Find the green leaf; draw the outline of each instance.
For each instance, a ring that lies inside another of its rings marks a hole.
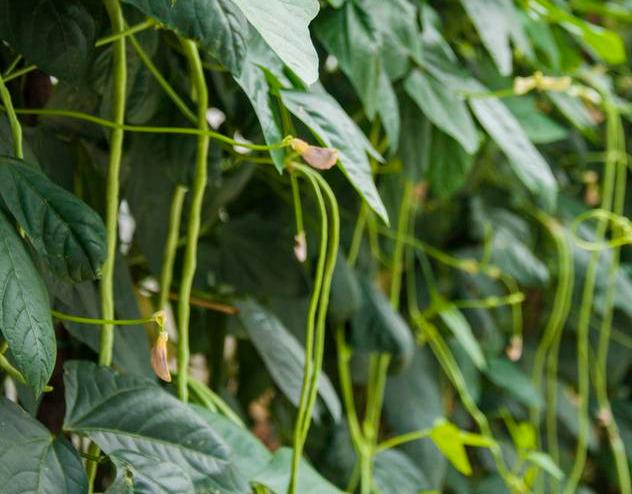
[[[411,331],[407,324],[397,311],[393,309],[385,295],[366,278],[360,276],[359,280],[362,296],[362,306],[354,313],[351,323],[352,330],[349,344],[354,348],[369,352],[390,353],[404,365],[408,364],[412,358],[415,346]]]
[[[339,153],[339,165],[352,184],[372,209],[388,224],[387,212],[379,195],[373,179],[367,153],[373,156],[377,159],[381,159],[361,131],[335,100],[329,94],[322,92],[312,92],[308,93],[290,90],[282,90],[281,94],[283,102],[293,115],[304,123],[324,145],[337,149]]]
[[[553,208],[556,202],[557,190],[557,184],[549,166],[547,162],[531,142],[518,121],[501,101],[496,98],[470,98],[470,105],[479,122],[509,159],[509,163],[517,176],[532,193],[541,199],[543,206],[549,209]]]
[[[318,81],[318,57],[310,37],[308,26],[319,10],[319,4],[317,0],[267,0],[263,2],[259,0],[233,0],[249,21],[272,49],[291,70],[308,85]]]
[[[99,215],[78,198],[52,182],[44,175],[20,160],[5,156],[0,156],[0,194],[7,208],[24,231],[37,252],[45,259],[53,272],[63,278],[79,281],[94,279],[99,277],[102,264],[106,258],[105,228]]]
[[[488,366],[486,370],[487,377],[495,384],[505,390],[526,406],[540,408],[543,404],[540,396],[534,388],[529,376],[522,371],[515,363],[503,358],[496,358],[488,361]]]
[[[63,436],[55,438],[47,429],[18,406],[4,397],[0,397],[0,479],[0,485],[3,491],[15,494],[53,494],[62,492],[68,494],[83,494],[88,491],[88,482],[80,459],[75,450]]]
[[[29,63],[35,64],[42,70],[63,80],[73,83],[81,82],[87,75],[94,57],[94,46],[101,29],[101,6],[99,2],[83,0],[65,0],[61,2],[54,0],[0,0],[0,38],[6,41],[27,58]]]
[[[455,469],[463,474],[468,476],[472,474],[472,468],[463,442],[460,437],[460,431],[456,426],[446,421],[441,421],[433,427],[431,432],[430,437],[434,443],[444,456],[448,459]]]
[[[522,29],[512,0],[461,0],[462,4],[476,28],[483,43],[489,52],[502,75],[510,75],[512,70],[512,55],[510,41],[517,38]]]
[[[363,105],[368,118],[372,120],[375,114],[377,106],[377,94],[381,70],[380,65],[381,36],[374,25],[371,17],[357,1],[348,1],[340,10],[329,10],[320,17],[316,26],[316,33],[319,39],[330,54],[336,57],[341,69],[349,79]]]
[[[407,72],[411,64],[411,59],[417,61],[421,59],[421,37],[418,26],[418,14],[416,5],[406,0],[391,0],[387,2],[380,0],[363,0],[363,5],[370,16],[382,39],[381,61],[385,72],[391,80],[399,79]]]
[[[56,356],[56,342],[51,317],[48,295],[43,282],[15,229],[0,210],[0,293],[2,294],[0,308],[0,331],[8,343],[12,354],[18,368],[37,395],[42,391],[52,373]]]
[[[239,8],[230,0],[189,0],[176,2],[161,0],[123,0],[124,2],[134,6],[146,15],[156,19],[185,38],[195,40],[201,48],[209,53],[234,74],[239,74],[246,54],[246,42],[248,30],[248,25],[246,19]]]
[[[438,127],[459,142],[468,154],[472,154],[478,149],[479,141],[478,132],[464,100],[444,85],[435,79],[415,69],[405,81],[404,86],[407,94],[411,97],[426,116],[431,121]]]
[[[526,460],[536,465],[556,479],[561,481],[564,477],[564,473],[551,457],[551,456],[545,453],[536,451],[531,451],[526,456]]]
[[[339,252],[337,258],[332,280],[330,298],[328,308],[328,316],[334,327],[348,321],[359,308],[361,304],[362,293],[354,270],[348,265],[347,260],[342,252]]]
[[[400,451],[392,449],[382,451],[375,456],[374,465],[373,477],[377,490],[381,494],[418,494],[423,490],[431,486],[425,476],[415,463],[406,455]]]
[[[288,448],[281,448],[274,455],[272,459],[252,480],[253,483],[262,485],[269,489],[275,494],[284,494],[288,492],[290,477],[292,454],[292,450]],[[301,459],[299,466],[297,492],[304,494],[342,494],[342,491],[330,483],[322,477],[308,464],[306,460]]]
[[[576,17],[564,9],[557,6],[548,0],[537,0],[529,5],[532,10],[544,16],[546,19],[557,23],[565,29],[571,34],[581,40],[599,57],[608,64],[618,64],[626,62],[626,54],[624,42],[620,36],[616,32],[609,30]]]
[[[386,135],[388,140],[390,152],[396,152],[399,143],[400,125],[400,115],[397,97],[392,84],[384,71],[380,72],[377,94],[377,111],[379,115]]]
[[[417,348],[410,365],[398,373],[388,377],[384,403],[386,422],[390,431],[397,435],[432,427],[435,422],[444,415],[444,404],[440,387],[441,379],[439,367],[427,345],[421,348]],[[400,448],[408,454],[432,486],[441,485],[445,476],[446,462],[440,453],[431,441],[415,441],[404,445]]]
[[[520,123],[528,137],[534,144],[547,144],[562,140],[568,137],[569,132],[564,128],[548,117],[539,110],[535,98],[527,95],[516,98],[508,98],[504,99],[505,104]]]
[[[459,310],[454,306],[446,302],[446,306],[442,305],[439,314],[440,318],[452,333],[463,348],[467,353],[474,363],[479,369],[484,369],[486,364],[484,356],[478,343],[467,320]]]
[[[248,486],[237,476],[230,450],[212,428],[184,404],[148,380],[130,375],[121,375],[107,368],[88,362],[73,361],[65,365],[66,412],[63,426],[66,431],[88,436],[107,454],[122,450],[176,464],[189,476],[197,492],[218,490],[222,492],[240,494],[248,492]]]
[[[117,475],[114,482],[106,492],[106,494],[192,494],[196,491],[191,480],[184,470],[175,464],[153,456],[139,453],[135,451],[117,450],[107,455],[116,467]]]
[[[295,406],[299,404],[303,381],[305,355],[304,350],[295,338],[285,327],[277,317],[253,300],[248,299],[235,303],[239,310],[238,319],[264,361],[274,381],[281,390]],[[341,406],[334,389],[328,377],[323,373],[320,378],[319,393],[336,422],[341,417]]]
[[[426,176],[430,187],[433,193],[438,197],[446,199],[462,188],[466,181],[470,170],[474,161],[473,156],[467,153],[459,143],[447,134],[434,128],[432,134],[430,157],[428,161],[429,165]]]
[[[237,467],[249,482],[261,471],[263,465],[267,464],[271,461],[273,454],[248,430],[239,426],[219,413],[214,413],[206,409],[199,406],[192,405],[194,411],[218,433],[222,438],[232,449]]]
[[[257,116],[265,140],[268,145],[279,143],[283,138],[282,128],[277,99],[272,96],[270,86],[268,82],[268,77],[276,79],[272,72],[283,71],[283,64],[271,51],[260,35],[252,35],[248,43],[248,52],[240,75],[235,79],[249,99]],[[272,149],[270,154],[278,171],[282,172],[284,165],[284,151],[280,149]]]

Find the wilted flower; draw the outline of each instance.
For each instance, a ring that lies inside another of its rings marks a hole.
[[[292,149],[299,153],[306,163],[317,169],[326,170],[334,166],[338,159],[338,151],[333,148],[326,148],[313,146],[302,140],[294,137],[291,142]]]
[[[161,379],[167,382],[171,382],[171,377],[169,369],[167,351],[168,333],[165,331],[161,331],[156,339],[151,351],[151,365],[156,375]]]

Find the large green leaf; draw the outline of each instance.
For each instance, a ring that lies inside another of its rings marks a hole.
[[[509,159],[513,170],[518,177],[531,192],[541,198],[542,205],[548,209],[552,209],[556,203],[557,189],[557,183],[546,160],[531,142],[518,121],[501,101],[495,98],[470,98],[470,105],[479,122]]]
[[[274,494],[284,494],[288,492],[290,477],[292,454],[292,450],[288,448],[282,448],[274,454],[271,460],[253,479],[253,483],[262,485],[269,489]],[[342,494],[342,491],[320,476],[316,470],[303,459],[299,465],[297,492],[304,494]]]
[[[284,105],[314,133],[317,138],[325,145],[337,149],[339,153],[339,161],[341,168],[352,184],[368,204],[384,221],[388,223],[388,216],[372,177],[370,164],[367,156],[367,152],[378,159],[379,156],[357,126],[334,99],[328,94],[324,92],[304,92],[284,89],[281,93]]]
[[[441,308],[439,312],[439,316],[443,322],[453,334],[459,343],[469,356],[474,364],[480,369],[483,369],[486,365],[484,356],[479,344],[474,335],[471,327],[467,320],[458,308],[446,301],[446,305]]]
[[[29,62],[35,64],[44,71],[61,79],[74,83],[81,81],[87,74],[94,56],[94,45],[100,30],[101,6],[99,2],[90,0],[66,0],[62,2],[55,0],[0,0],[0,38],[6,41],[27,58]]]
[[[447,134],[435,128],[432,132],[432,136],[430,156],[426,177],[433,193],[441,198],[448,198],[462,187],[465,183],[474,160],[472,155],[468,154],[458,142]],[[419,141],[423,140],[418,138]]]
[[[248,25],[246,19],[239,8],[230,0],[190,0],[173,2],[162,0],[123,0],[124,2],[135,6],[145,14],[158,20],[184,37],[197,41],[202,49],[207,51],[228,69],[235,74],[239,74],[246,54],[246,41],[248,33]]]
[[[512,55],[510,41],[521,35],[523,40],[524,35],[512,0],[462,0],[462,4],[476,28],[483,43],[492,57],[501,74],[510,75],[512,68]]]
[[[175,464],[158,458],[133,451],[119,450],[110,453],[109,458],[117,468],[117,477],[105,493],[110,494],[169,494],[173,493],[186,494],[193,494],[195,490],[191,480],[184,470]]]
[[[308,26],[319,10],[319,4],[317,0],[267,0],[263,2],[259,0],[233,0],[248,20],[261,35],[266,42],[277,54],[284,63],[291,69],[308,85],[314,83],[318,78],[318,57],[310,37]]]
[[[478,131],[470,114],[464,99],[460,98],[451,90],[435,79],[415,69],[405,81],[404,86],[407,93],[424,113],[429,120],[460,143],[468,154],[472,154],[477,150],[479,143]]]
[[[369,119],[373,119],[377,105],[377,93],[381,70],[380,65],[381,36],[374,25],[371,17],[357,1],[349,1],[339,10],[329,10],[319,18],[316,28],[316,34],[329,53],[336,57],[342,71],[346,74],[363,104]]]
[[[375,487],[380,494],[418,494],[426,489],[430,487],[429,482],[421,471],[409,457],[400,451],[392,449],[383,451],[379,453],[375,456],[374,467],[374,477]]]
[[[50,181],[47,177],[20,160],[5,156],[0,156],[0,196],[7,208],[24,231],[37,252],[44,257],[54,273],[62,277],[77,281],[99,278],[102,264],[106,258],[105,228],[99,215],[78,198]]]
[[[539,408],[543,405],[541,397],[536,391],[531,382],[528,375],[523,372],[515,363],[503,358],[497,358],[489,360],[486,375],[493,383],[507,391],[511,395],[526,406]]]
[[[239,494],[249,492],[246,483],[237,476],[230,450],[212,428],[184,404],[158,386],[143,378],[119,374],[109,369],[87,362],[73,361],[65,365],[66,411],[63,427],[66,431],[88,436],[107,454],[122,450],[178,465],[191,480],[197,492],[216,491]],[[144,458],[138,469],[149,468]],[[135,466],[130,454],[125,458]]]
[[[350,341],[351,347],[370,352],[390,353],[404,365],[408,364],[412,358],[415,346],[411,331],[402,317],[391,306],[385,295],[366,278],[360,278],[359,283],[362,295],[362,303],[359,309],[354,313],[351,323],[352,329]]]
[[[294,405],[298,406],[302,387],[305,356],[304,350],[295,338],[285,327],[277,317],[253,300],[248,299],[240,301],[236,304],[239,309],[238,319],[261,356],[273,379],[277,385]],[[341,417],[341,406],[332,384],[325,374],[321,374],[319,386],[319,393],[336,422]]]
[[[257,116],[265,140],[268,145],[276,144],[282,140],[283,134],[277,99],[271,93],[271,88],[268,82],[268,77],[276,79],[275,75],[283,70],[283,64],[269,48],[265,43],[261,36],[253,34],[249,40],[247,56],[240,75],[235,78],[249,99]],[[283,161],[284,155],[283,149],[274,149],[269,151],[278,171],[282,171],[284,165]],[[278,83],[278,79],[273,82]]]
[[[43,282],[15,229],[4,214],[0,210],[0,295],[0,331],[8,343],[17,366],[35,392],[39,394],[48,381],[54,366],[56,355],[56,342],[51,318],[48,295]]]
[[[4,397],[0,397],[0,491],[13,494],[56,494],[62,492],[66,494],[83,494],[88,491],[88,484],[84,469],[77,453],[70,443],[63,437],[55,438],[47,429],[18,406]]]

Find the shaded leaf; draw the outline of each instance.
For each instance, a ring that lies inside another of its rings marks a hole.
[[[99,215],[78,198],[50,181],[47,177],[20,160],[0,155],[0,193],[5,205],[17,222],[25,231],[28,238],[38,253],[45,258],[52,271],[59,276],[76,281],[80,281],[98,278],[106,256],[105,227]]]
[[[8,42],[31,63],[35,64],[44,71],[70,83],[77,83],[86,77],[94,57],[95,43],[101,27],[102,8],[99,2],[84,0],[65,0],[61,2],[54,0],[0,0],[0,38]]]
[[[542,400],[534,388],[528,375],[523,372],[516,364],[506,359],[498,358],[488,360],[488,366],[486,372],[487,377],[495,384],[505,390],[526,406],[540,408],[542,405]]]
[[[117,450],[109,453],[109,457],[116,467],[117,476],[114,482],[106,492],[106,494],[169,494],[173,493],[184,494],[193,494],[195,490],[191,480],[184,470],[177,465],[159,458],[134,451]]]
[[[305,355],[304,350],[295,338],[285,327],[277,317],[252,299],[239,301],[236,305],[239,309],[238,319],[261,356],[275,383],[296,407],[299,403],[303,380]],[[336,422],[341,417],[341,406],[334,389],[328,377],[323,372],[319,384],[319,393]]]
[[[418,494],[429,487],[428,481],[424,475],[410,458],[400,451],[396,450],[385,450],[376,455],[374,461],[373,479],[376,485],[377,491],[381,494]]]
[[[98,366],[92,363],[75,361],[65,364],[66,413],[63,426],[66,431],[88,436],[107,454],[122,450],[176,464],[190,477],[196,490],[218,490],[222,492],[240,494],[248,492],[248,486],[237,476],[230,450],[210,426],[184,404],[147,379],[119,374],[110,369]]]
[[[462,188],[466,181],[474,161],[473,156],[467,153],[459,143],[447,134],[436,129],[433,129],[429,164],[426,177],[429,183],[432,192],[441,198],[447,198]]]
[[[18,368],[37,395],[42,391],[52,373],[56,357],[56,342],[51,317],[48,295],[43,282],[15,229],[1,210],[0,212],[0,331],[6,340]]]
[[[4,397],[0,397],[0,484],[2,491],[14,494],[56,494],[62,492],[68,494],[83,494],[88,491],[88,481],[81,460],[72,445],[63,437],[55,438],[47,429],[18,406]]]
[[[240,9],[230,0],[192,0],[171,2],[162,0],[123,0],[124,2],[134,6],[148,16],[156,19],[185,38],[197,41],[202,49],[207,51],[234,74],[239,74],[246,54],[247,22]]]
[[[381,36],[374,25],[371,17],[357,1],[348,1],[341,9],[326,11],[319,19],[316,25],[316,34],[329,53],[336,57],[341,69],[349,79],[364,107],[368,118],[372,121],[376,110],[378,86],[381,72],[380,63]]]
[[[424,113],[429,120],[460,143],[468,154],[472,154],[477,150],[479,143],[478,132],[464,100],[448,88],[433,78],[415,69],[405,81],[404,86],[407,93]]]
[[[404,365],[408,364],[412,358],[415,346],[411,331],[407,324],[397,311],[393,309],[385,295],[367,279],[360,277],[358,281],[362,295],[362,303],[360,307],[354,314],[351,321],[352,330],[350,340],[350,347],[369,352],[390,353]]]
[[[467,353],[471,359],[479,369],[483,369],[486,364],[482,351],[477,341],[467,320],[459,310],[455,306],[447,304],[447,306],[441,308],[439,312],[439,316],[444,323],[453,334],[462,347]]]

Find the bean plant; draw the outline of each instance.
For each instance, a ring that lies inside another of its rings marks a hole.
[[[632,119],[632,73],[627,59],[632,43],[632,1],[621,0],[0,0],[0,401],[0,493],[437,494],[632,493],[629,457],[632,453],[632,267],[627,135]]]

